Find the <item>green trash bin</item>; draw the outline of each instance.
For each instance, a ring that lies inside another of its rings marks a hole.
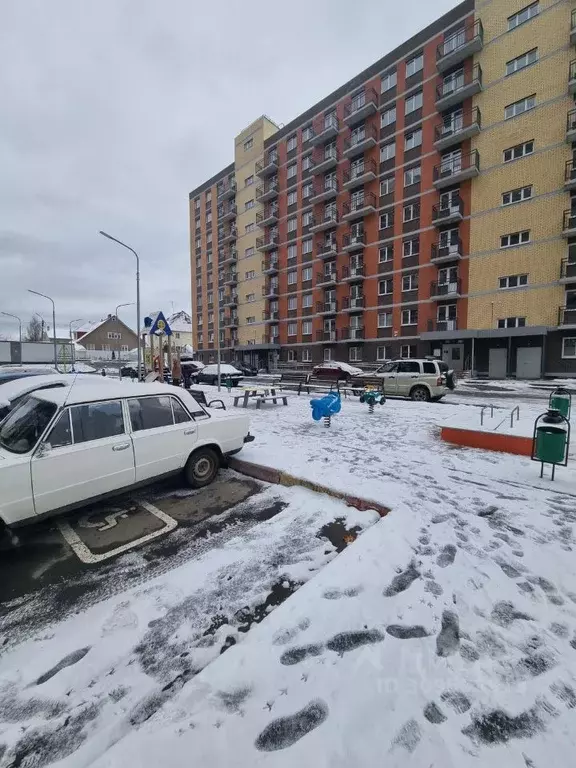
[[[560,412],[564,417],[568,419],[570,418],[571,404],[571,394],[564,388],[560,387],[553,391],[550,397],[549,404],[549,408]]]
[[[531,456],[532,460],[541,462],[541,478],[543,474],[544,464],[552,464],[552,481],[554,478],[556,465],[566,466],[568,462],[568,457],[570,441],[570,421],[556,409],[550,409],[545,413],[541,415],[535,420]]]

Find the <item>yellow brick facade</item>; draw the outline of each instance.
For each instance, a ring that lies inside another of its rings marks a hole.
[[[481,110],[482,130],[471,142],[480,155],[480,174],[472,183],[472,214],[470,230],[468,329],[496,329],[499,318],[524,317],[528,326],[557,326],[558,308],[564,301],[564,286],[559,283],[561,261],[568,255],[567,243],[562,237],[562,214],[570,206],[570,195],[564,189],[565,162],[572,159],[572,148],[565,142],[567,113],[574,105],[568,90],[569,64],[575,53],[569,39],[571,10],[576,3],[541,0],[537,17],[508,32],[508,17],[528,4],[511,0],[492,0],[477,5],[476,15],[484,27],[484,48],[475,58],[483,73],[483,91],[474,98],[474,105]],[[505,63],[537,47],[538,62],[507,77]],[[532,95],[536,96],[536,108],[505,121],[505,106]],[[500,236],[524,230],[530,230],[530,244],[508,249],[500,249]],[[534,153],[508,163],[503,162],[504,149],[534,140]],[[502,206],[502,193],[532,185],[532,199],[509,206]],[[528,273],[528,287],[503,290],[499,288],[499,277]]]

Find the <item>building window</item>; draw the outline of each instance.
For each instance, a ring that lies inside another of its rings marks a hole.
[[[246,323],[249,324],[254,324],[255,322],[255,317],[253,316],[248,316],[246,319]]]
[[[297,283],[297,272],[298,271],[294,270],[288,272],[288,285],[293,285]]]
[[[194,204],[195,210],[200,210],[201,204],[200,198],[199,197],[195,199]]]
[[[113,340],[119,340],[122,338],[122,334],[117,332],[108,332],[107,334],[107,338]]]
[[[323,352],[323,357],[324,361],[329,361],[333,359],[333,350],[330,348],[325,348]]]
[[[288,179],[293,178],[297,175],[297,163],[291,163],[287,168],[287,177]]]
[[[421,108],[423,103],[423,97],[422,90],[405,99],[405,114],[407,115]]]
[[[412,358],[415,353],[415,349],[416,349],[414,345],[402,345],[401,347],[400,354],[401,358]]]
[[[287,205],[289,206],[293,205],[297,203],[297,192],[298,191],[294,190],[287,194]]]
[[[302,281],[304,282],[311,281],[312,279],[312,269],[311,267],[307,267],[302,270]]]
[[[304,308],[308,308],[312,307],[313,303],[313,295],[309,293],[310,294],[304,294],[302,297],[302,307]]]
[[[392,312],[383,312],[378,314],[378,328],[385,328],[392,327],[393,321],[393,316]]]
[[[532,196],[533,189],[532,185],[527,185],[527,186],[508,191],[502,194],[502,205],[505,206],[517,203],[530,199]]]
[[[302,362],[311,362],[312,357],[311,356],[311,351],[307,349],[303,349],[305,350],[302,350]]]
[[[538,60],[538,48],[534,48],[529,51],[511,60],[506,63],[506,75],[509,76],[537,62]]]
[[[302,241],[302,253],[305,255],[311,253],[312,253],[313,247],[313,242],[311,238],[309,238]],[[313,217],[312,217],[308,223],[311,223]]]
[[[308,320],[302,322],[302,335],[304,336],[313,334],[312,333],[312,321]]]
[[[211,190],[208,190],[205,194],[206,202],[206,206],[207,206],[211,203],[212,197],[212,195]]]
[[[539,14],[539,2],[535,2],[512,15],[513,16],[508,17],[508,30],[510,31],[523,24],[534,17]]]
[[[288,310],[292,311],[297,309],[297,297],[295,296],[290,296],[288,300]]]
[[[249,186],[253,184],[254,182],[254,176],[252,175],[245,178],[245,186]]]
[[[407,274],[402,276],[402,291],[410,291],[418,289],[418,272]]]
[[[379,229],[382,230],[392,226],[393,224],[393,211],[389,211],[380,215],[379,220]]]
[[[297,246],[294,244],[292,244],[288,246],[287,252],[287,256],[288,260],[295,259],[296,259],[297,255]]]
[[[246,295],[246,300],[248,303],[256,301],[255,300],[255,295],[254,293],[250,293]]]
[[[391,125],[396,122],[396,108],[395,106],[381,113],[381,128],[387,127],[387,126]]]
[[[294,135],[290,136],[287,141],[287,151],[289,152],[295,150],[297,147],[297,137],[294,133]]]
[[[253,199],[251,199],[245,202],[245,210],[248,210],[254,207],[255,203]]]
[[[380,181],[380,196],[385,196],[385,195],[393,193],[395,186],[395,176],[391,176]]]
[[[404,258],[412,256],[415,256],[419,254],[419,238],[413,238],[403,242],[403,256]]]
[[[504,150],[503,155],[503,162],[509,162],[531,154],[534,152],[534,139]]]
[[[376,357],[377,361],[385,361],[387,358],[387,349],[389,349],[385,346],[381,346],[377,347],[377,352]]]
[[[395,141],[393,141],[383,145],[380,150],[380,161],[383,162],[395,158]]]
[[[530,231],[528,230],[512,233],[500,237],[500,247],[505,248],[512,247],[528,243],[530,240]]]
[[[499,289],[509,289],[527,285],[528,283],[528,274],[521,274],[519,275],[512,275],[499,278]]]
[[[358,362],[362,360],[362,347],[350,347],[349,352],[349,360],[353,362]]]
[[[392,277],[384,280],[380,280],[378,283],[378,295],[389,295],[393,293],[393,282]]]
[[[423,54],[419,54],[406,62],[406,78],[410,77],[423,69]]]
[[[421,169],[420,165],[419,165],[412,168],[408,169],[404,172],[404,186],[406,187],[420,182],[421,178]]]
[[[245,273],[245,278],[246,280],[253,279],[255,276],[255,270],[250,270]]]
[[[250,150],[253,146],[253,138],[249,138],[249,139],[245,141],[243,147],[245,152]]]
[[[302,160],[302,170],[304,171],[309,170],[312,166],[312,159],[310,155],[306,155]]]
[[[303,227],[309,226],[313,223],[314,217],[312,211],[308,211],[303,214],[302,219],[302,223]],[[304,249],[303,252],[304,254]]]
[[[417,130],[410,132],[405,135],[405,151],[408,151],[422,145],[422,129],[417,129]]]
[[[312,183],[309,183],[302,186],[302,195],[303,199],[306,199],[312,196],[313,192],[313,187]]]
[[[535,94],[524,98],[505,107],[505,119],[510,119],[534,108],[536,104],[536,97]]]
[[[414,220],[419,219],[420,213],[420,205],[417,203],[404,206],[403,211],[403,221],[406,223]]]
[[[296,350],[290,349],[289,351],[288,349],[287,360],[289,362],[295,362],[297,359],[296,354]]]
[[[246,234],[251,232],[254,231],[255,227],[255,223],[251,222],[251,223],[245,225],[245,232]]]
[[[287,220],[287,230],[290,234],[290,232],[295,232],[297,229],[297,217],[293,217]]]
[[[562,358],[576,358],[576,338],[572,337],[564,337],[562,345]]]
[[[410,309],[408,310],[403,310],[401,314],[401,322],[402,326],[417,325],[418,321],[418,309]]]
[[[396,86],[397,82],[397,71],[392,71],[383,75],[381,79],[381,92],[383,93],[387,91]]]
[[[249,257],[253,255],[255,253],[255,249],[252,245],[251,247],[246,248],[244,252],[245,257]]]
[[[393,245],[387,245],[379,249],[379,263],[383,263],[388,262],[393,260]]]
[[[297,323],[288,323],[288,331],[287,329],[288,336],[296,336],[297,334]]]
[[[308,126],[302,129],[302,142],[306,142],[312,139],[314,132],[312,126]]]
[[[526,323],[526,317],[508,317],[498,319],[497,324],[497,328],[514,328],[525,327]]]

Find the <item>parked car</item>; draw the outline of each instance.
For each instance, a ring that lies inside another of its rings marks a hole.
[[[166,476],[181,473],[192,487],[205,487],[215,478],[223,457],[236,453],[253,438],[249,433],[249,418],[246,414],[206,410],[188,393],[165,384],[135,384],[129,387],[119,382],[111,382],[109,386],[69,386],[35,392],[20,403],[0,425],[0,522],[11,527],[82,506],[97,499],[114,495]]]
[[[254,377],[258,375],[258,369],[254,366],[249,364],[234,362],[234,367],[238,370],[244,375],[250,377]]]
[[[406,397],[419,401],[439,400],[457,385],[454,372],[442,361],[434,359],[415,359],[411,358],[391,361],[378,368],[372,375],[382,377],[385,382],[385,391],[386,395]]]
[[[222,384],[226,384],[231,381],[232,386],[238,386],[244,374],[233,366],[228,364],[220,364],[220,379]],[[218,367],[215,363],[206,366],[193,376],[197,383],[204,383],[213,385],[217,384],[218,378]]]
[[[334,361],[326,361],[313,368],[313,375],[325,378],[332,378],[339,380],[345,380],[356,375],[363,375],[364,372],[361,369],[344,362]]]

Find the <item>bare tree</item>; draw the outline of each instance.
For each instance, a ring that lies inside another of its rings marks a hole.
[[[33,315],[27,327],[25,335],[25,340],[29,342],[35,342],[46,341],[48,337],[44,327],[43,321],[37,316]]]

